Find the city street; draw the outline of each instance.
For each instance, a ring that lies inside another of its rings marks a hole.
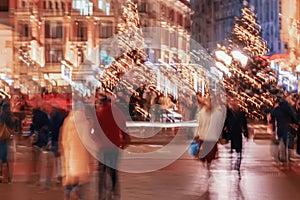
[[[269,141],[265,140],[254,141],[250,140],[244,145],[244,157],[242,161],[241,172],[241,180],[239,180],[237,172],[232,169],[230,149],[230,145],[219,145],[219,158],[213,164],[210,177],[208,177],[208,172],[203,166],[201,162],[194,160],[187,152],[179,159],[172,164],[160,170],[148,173],[120,173],[121,193],[122,200],[133,200],[140,199],[147,200],[160,199],[164,200],[169,199],[184,199],[188,200],[205,199],[271,199],[275,200],[284,199],[297,199],[300,194],[298,187],[300,183],[300,169],[299,162],[295,162],[291,163],[291,170],[287,171],[284,167],[279,168],[272,164]],[[28,184],[25,178],[28,174],[29,166],[29,162],[24,162],[25,158],[14,164],[14,169],[15,175],[12,184],[0,184],[0,199],[11,200],[18,200],[63,199],[63,187],[54,184],[49,190],[42,190],[41,186],[35,186]],[[135,152],[145,152],[159,149],[162,145],[153,145],[139,144],[128,146],[128,151]],[[97,195],[96,186],[97,178],[96,171],[87,189],[89,195],[89,199],[97,199]],[[145,160],[144,165],[150,162]]]

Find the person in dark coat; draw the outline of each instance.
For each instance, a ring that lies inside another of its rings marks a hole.
[[[5,141],[0,141],[0,176],[2,176],[2,170],[3,164],[6,164],[7,167],[6,167],[8,182],[11,182],[11,176],[8,163],[8,140],[3,140]],[[14,123],[12,118],[12,114],[10,110],[10,104],[6,102],[2,104],[1,108],[2,110],[0,116],[0,124],[6,124],[7,127],[11,129],[15,128],[14,127]],[[1,179],[0,181],[2,181]]]
[[[297,122],[296,115],[292,108],[285,100],[280,97],[278,97],[275,102],[276,106],[275,107],[271,112],[271,118],[273,133],[274,131],[277,135],[278,141],[283,141],[285,149],[286,147],[287,149],[288,141],[292,136],[291,135],[291,124],[296,124]],[[285,157],[279,159],[283,160],[281,161],[286,161],[286,156],[284,152]]]
[[[60,130],[65,118],[66,113],[65,115],[64,111],[56,107],[52,107],[49,130],[51,133],[51,150],[54,154],[55,158],[54,158],[56,169],[57,183],[61,182],[62,178],[61,171],[61,161],[58,147],[59,137]]]
[[[46,150],[50,150],[51,142],[51,136],[49,130],[50,118],[47,113],[38,107],[37,107],[33,109],[32,114],[33,114],[32,121],[30,128],[31,134],[35,135],[34,136],[34,139],[32,152],[33,158],[32,165],[33,163],[32,169],[33,167],[33,181],[35,184],[39,184],[40,180],[41,164],[41,153]],[[47,188],[50,183],[50,179],[47,179],[50,177],[48,177],[45,182],[45,183],[44,187]]]
[[[232,153],[234,149],[238,155],[238,157],[235,163],[235,168],[238,172],[240,176],[240,169],[242,157],[243,139],[243,134],[248,140],[248,136],[247,119],[245,113],[240,110],[238,105],[236,101],[234,99],[230,99],[228,103],[228,107],[227,114],[224,126],[225,129],[227,129],[230,136],[231,144],[231,151]]]

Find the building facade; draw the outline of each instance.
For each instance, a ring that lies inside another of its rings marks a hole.
[[[191,10],[189,2],[185,0],[169,0],[165,1],[159,0],[133,0],[138,5],[138,9],[141,23],[143,30],[146,46],[147,44],[147,53],[151,62],[156,63],[162,61],[166,63],[183,62],[188,62],[189,58],[190,49],[191,25]]]
[[[217,44],[227,45],[226,38],[229,37],[234,23],[234,16],[240,16],[240,11],[243,6],[243,0],[191,0],[191,6],[193,10],[192,21],[192,39],[198,42],[206,49],[210,52],[217,48]]]
[[[103,42],[115,34],[117,25],[120,21],[121,13],[121,7],[125,0],[67,0],[9,0],[9,12],[14,29],[13,42],[13,71],[17,80],[15,84],[17,88],[26,85],[32,85],[31,88],[35,88],[67,85],[72,78],[70,74],[74,74],[86,59],[98,67],[107,64],[103,55],[103,48],[106,48]],[[145,31],[144,36],[150,61],[157,62],[161,60],[168,62],[175,58],[188,62],[189,43],[190,35],[190,16],[191,10],[188,2],[184,0],[171,0],[167,1],[155,0],[137,0],[133,2],[138,4],[139,15],[142,27],[157,27],[162,29],[149,29]],[[37,89],[32,89],[36,92]]]
[[[250,0],[249,3],[255,13],[256,13],[258,21],[261,27],[262,33],[262,38],[267,41],[268,46],[269,50],[268,54],[270,55],[275,54],[282,53],[280,52],[284,51],[284,46],[281,41],[280,32],[282,25],[280,11],[280,4],[281,0],[267,0],[263,1],[257,0]]]
[[[10,15],[13,21],[14,33],[14,39],[13,43],[14,49],[13,53],[14,59],[14,71],[16,75],[22,77],[19,83],[16,83],[16,87],[24,85],[33,85],[27,82],[32,82],[34,86],[40,87],[68,85],[68,80],[62,76],[62,69],[69,69],[75,72],[84,60],[89,60],[98,66],[100,62],[97,55],[100,52],[95,52],[101,41],[112,36],[115,32],[116,21],[114,5],[118,5],[118,3],[113,1],[99,0],[10,0]]]
[[[300,50],[299,52],[300,44],[300,0],[278,0],[279,5],[280,21],[281,28],[280,30],[280,34],[282,42],[282,53],[289,54],[290,58],[290,62],[292,66],[292,68],[295,68],[295,66],[300,64],[299,60],[300,56]]]

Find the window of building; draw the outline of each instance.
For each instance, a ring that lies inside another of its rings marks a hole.
[[[113,23],[110,21],[103,21],[102,23],[101,21],[100,28],[100,38],[108,38],[112,36],[113,34]]]
[[[105,11],[106,15],[110,15],[110,3],[106,3],[106,10]]]
[[[93,11],[93,3],[88,0],[73,0],[72,3],[72,8],[74,9],[78,9],[80,11],[80,15],[92,15]]]
[[[183,15],[179,13],[178,12],[177,20],[179,25],[182,26],[183,26]]]
[[[214,2],[214,9],[215,11],[219,11],[219,2]]]
[[[106,1],[104,0],[98,0],[98,8],[104,11],[106,6]]]
[[[45,38],[53,38],[53,39],[57,38],[59,39],[63,38],[63,26],[62,22],[58,21],[51,21],[47,20],[46,22],[45,20]]]
[[[23,0],[21,3],[21,8],[26,8],[26,1]]]
[[[170,46],[173,47],[177,48],[177,43],[176,32],[172,31],[170,34]]]
[[[147,5],[146,0],[142,0],[139,5],[138,7],[138,11],[143,13],[147,12]]]
[[[63,57],[63,52],[62,47],[58,46],[55,46],[51,44],[47,44],[46,46],[45,44],[45,55],[46,63],[60,63],[62,61]]]
[[[165,6],[166,5],[162,4],[160,6],[160,12],[161,16],[164,16],[165,14]]]
[[[47,9],[47,2],[45,1],[43,1],[43,9]]]
[[[80,22],[78,23],[77,34],[77,38],[81,39],[79,40],[82,41],[87,41],[87,27],[85,23],[84,22]]]
[[[88,34],[87,28],[87,24],[85,22],[81,21],[74,21],[73,26],[71,26],[71,29],[74,29],[70,31],[71,33],[71,40],[74,41],[87,41],[87,32]]]
[[[169,18],[172,22],[173,21],[175,20],[174,11],[175,10],[171,9],[169,11]]]
[[[55,9],[57,9],[58,11],[59,7],[59,3],[57,2],[55,2]]]
[[[0,11],[9,11],[9,1],[7,0],[1,0],[0,3]]]
[[[162,44],[169,46],[169,31],[166,29],[162,29],[162,33],[161,31],[162,37]]]
[[[75,9],[80,9],[82,5],[83,0],[73,0],[72,3],[72,8]]]
[[[20,38],[28,38],[26,39],[30,38],[31,34],[30,33],[29,22],[23,21],[19,21],[17,25],[17,31],[19,35]]]

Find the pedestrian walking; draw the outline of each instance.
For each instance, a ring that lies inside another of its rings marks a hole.
[[[43,100],[39,98],[39,101],[35,108],[33,109],[32,114],[33,115],[32,120],[30,127],[31,134],[33,135],[34,139],[32,146],[32,172],[33,184],[40,185],[42,171],[46,172],[42,175],[46,175],[45,180],[43,184],[44,189],[46,189],[50,186],[51,180],[52,169],[51,168],[51,159],[49,153],[50,148],[51,144],[51,136],[49,131],[49,127],[50,117],[46,111],[45,103],[43,105]]]
[[[241,111],[237,102],[235,99],[229,99],[228,103],[228,107],[227,114],[224,126],[224,129],[227,129],[230,136],[231,146],[231,153],[235,153],[233,152],[234,150],[237,154],[237,158],[235,161],[233,160],[234,169],[238,171],[238,174],[241,179],[240,172],[240,170],[242,158],[243,142],[243,136],[247,138],[248,140],[248,136],[247,119],[245,113]]]
[[[218,150],[218,146],[217,146],[223,127],[226,114],[226,110],[225,106],[221,105],[216,96],[207,97],[202,103],[203,103],[200,110],[197,115],[199,125],[194,136],[200,139],[200,150],[198,156],[203,163],[206,167],[209,173],[209,177],[211,175],[210,170],[212,162],[216,157]]]
[[[59,135],[61,126],[62,126],[64,119],[66,116],[65,112],[55,106],[56,107],[52,107],[52,110],[50,116],[50,123],[49,130],[51,133],[51,145],[50,149],[52,153],[53,151],[54,157],[54,163],[56,167],[56,174],[57,182],[60,183],[61,183],[62,176],[61,173],[61,162],[60,155],[58,147]]]
[[[59,144],[59,148],[62,164],[62,184],[65,188],[65,200],[73,199],[75,195],[79,200],[86,199],[86,188],[90,182],[91,166],[91,156],[82,142],[81,138],[81,134],[86,134],[90,131],[90,127],[87,120],[86,116],[86,112],[84,106],[81,101],[77,101],[74,106],[65,119],[61,128]]]
[[[11,176],[8,158],[8,148],[9,142],[11,135],[13,132],[14,125],[11,112],[10,109],[10,104],[6,102],[4,103],[3,103],[1,107],[0,122],[0,132],[1,130],[0,137],[1,135],[0,142],[0,182],[11,182]],[[6,180],[2,180],[5,178],[6,176]],[[6,167],[3,166],[7,165],[6,166]],[[2,170],[5,169],[7,170]]]
[[[294,136],[292,136],[291,131],[291,124],[297,124],[296,116],[295,113],[290,105],[284,99],[279,96],[276,100],[275,103],[275,107],[271,112],[271,120],[274,134],[275,134],[278,139],[279,146],[278,149],[278,160],[285,163],[288,163],[289,159],[288,149],[292,148],[291,147],[289,140],[294,139]]]
[[[97,120],[103,133],[98,132],[100,139],[101,147],[99,150],[100,157],[99,168],[99,176],[98,195],[99,200],[103,200],[120,199],[120,190],[118,172],[118,164],[120,149],[125,146],[124,141],[126,141],[126,136],[124,132],[125,128],[125,124],[126,118],[121,111],[107,96],[103,95],[99,103],[97,111]]]

